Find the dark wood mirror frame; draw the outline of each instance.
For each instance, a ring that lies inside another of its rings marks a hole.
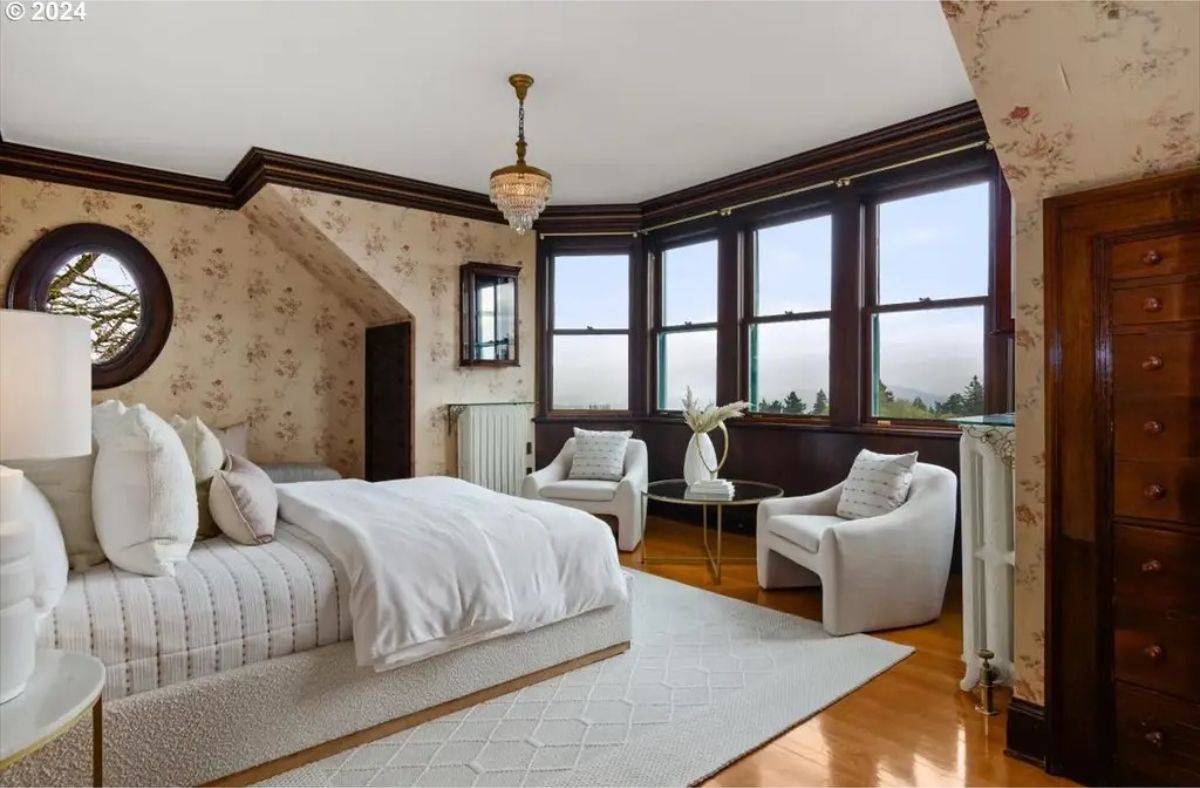
[[[460,366],[475,366],[490,367],[519,366],[519,281],[520,267],[487,263],[469,262],[460,266]],[[487,359],[475,358],[471,350],[476,344],[476,319],[475,282],[482,277],[495,277],[499,279],[511,279],[513,290],[512,336],[511,351],[507,358]]]
[[[138,330],[127,347],[110,360],[92,366],[92,389],[107,389],[125,384],[142,374],[155,360],[165,345],[173,324],[173,302],[167,277],[150,251],[134,237],[116,228],[92,223],[80,223],[63,226],[50,231],[32,243],[16,264],[7,285],[5,303],[8,308],[46,311],[50,284],[65,261],[85,252],[100,252],[119,260],[136,282],[141,300]]]

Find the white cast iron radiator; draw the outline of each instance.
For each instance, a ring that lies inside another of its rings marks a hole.
[[[532,450],[531,403],[480,403],[450,405],[452,419],[457,413],[457,440],[458,474],[462,479],[498,492],[519,496],[522,482],[530,467]]]

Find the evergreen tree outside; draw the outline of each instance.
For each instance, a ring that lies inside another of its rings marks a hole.
[[[828,415],[829,404],[827,394],[823,388],[818,390],[815,399],[811,415],[820,416]]]

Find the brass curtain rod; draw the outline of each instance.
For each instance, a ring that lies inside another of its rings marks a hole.
[[[767,202],[826,187],[831,185],[840,188],[849,186],[854,180],[959,153],[981,147],[991,149],[992,145],[990,139],[957,146],[952,148],[884,166],[839,177],[773,194],[718,209],[712,210],[642,229],[641,234],[646,235],[656,230],[717,215],[728,216],[737,210]]]
[[[982,147],[990,150],[993,146],[990,139],[953,147],[949,149],[880,167],[807,185],[713,210],[706,211],[635,231],[554,232],[540,233],[540,238],[559,237],[569,237],[646,235],[657,230],[714,216],[729,216],[735,211],[760,204],[831,186],[841,188],[850,185],[854,180]]]

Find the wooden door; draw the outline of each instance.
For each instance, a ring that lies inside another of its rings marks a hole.
[[[366,332],[365,393],[366,478],[371,481],[411,477],[413,473],[413,385],[411,324],[406,322],[368,328]]]

